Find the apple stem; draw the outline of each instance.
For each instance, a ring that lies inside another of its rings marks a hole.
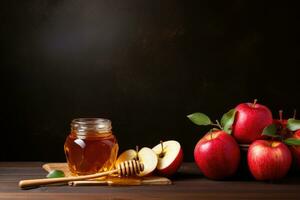
[[[138,154],[139,150],[139,146],[137,144],[136,147],[136,153],[137,151],[136,158],[135,158],[138,162],[139,159]]]
[[[164,141],[160,140],[161,147],[162,149],[160,154],[159,155],[160,158],[164,157],[164,151],[163,142]]]
[[[279,119],[281,123],[283,119],[283,110],[279,110]]]
[[[254,101],[252,105],[253,109],[254,108],[257,102],[257,99],[254,99]]]
[[[221,130],[222,128],[222,127],[218,120],[216,120],[216,124]]]
[[[296,109],[294,109],[293,119],[296,119]]]

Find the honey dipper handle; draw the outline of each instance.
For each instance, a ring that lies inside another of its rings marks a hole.
[[[32,187],[44,185],[59,183],[63,183],[65,182],[82,180],[98,178],[99,177],[106,176],[118,172],[118,169],[117,169],[109,171],[89,175],[85,175],[73,177],[52,178],[37,179],[25,180],[21,180],[19,183],[19,187],[23,189],[30,187]]]

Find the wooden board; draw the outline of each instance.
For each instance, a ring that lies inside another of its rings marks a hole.
[[[78,186],[99,185],[121,186],[123,185],[126,186],[132,185],[168,185],[172,184],[171,180],[165,177],[156,176],[142,177],[122,177],[122,178],[115,176],[110,176],[108,177],[103,177],[91,180],[83,181],[75,181],[69,182],[69,185],[74,186]],[[44,169],[48,172],[49,172],[53,170],[62,170],[65,174],[68,178],[68,176],[72,176],[71,172],[69,170],[67,163],[48,163],[43,165],[43,169]]]

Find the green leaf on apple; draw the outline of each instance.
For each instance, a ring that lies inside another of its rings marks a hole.
[[[262,131],[262,135],[264,135],[272,137],[281,137],[281,136],[277,134],[277,128],[275,124],[272,124],[264,128],[263,133]]]
[[[221,121],[221,126],[222,126],[224,131],[230,134],[231,134],[232,130],[232,124],[234,123],[236,111],[235,109],[232,109],[230,110],[222,116]]]
[[[59,170],[53,170],[49,172],[47,176],[47,178],[54,178],[65,177],[65,175],[63,171]]]
[[[296,120],[296,119],[291,118],[289,119],[288,120],[287,125],[287,129],[289,129],[291,131],[295,131],[299,129],[300,129],[300,120]]]
[[[300,139],[292,138],[287,138],[289,139],[285,139],[283,142],[288,145],[292,146],[296,145],[296,146],[300,145]]]
[[[208,125],[212,124],[212,123],[209,117],[206,115],[202,113],[196,112],[198,113],[194,113],[187,116],[191,121],[197,125]]]

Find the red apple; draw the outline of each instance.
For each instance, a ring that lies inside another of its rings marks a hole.
[[[170,141],[161,142],[161,143],[152,148],[152,149],[156,154],[158,158],[157,170],[160,175],[166,176],[170,176],[174,174],[178,170],[182,163],[183,159],[183,152],[180,143],[174,140],[170,140]]]
[[[299,145],[297,146],[290,146],[290,149],[294,160],[297,167],[300,169],[300,147]],[[292,138],[300,139],[300,130],[299,130],[295,132],[292,136]]]
[[[277,133],[282,136],[286,136],[289,135],[289,132],[287,128],[287,124],[288,120],[286,119],[274,119],[273,121],[273,125],[274,124],[276,125]]]
[[[282,129],[287,127],[287,123],[289,121],[286,119],[274,119],[273,121],[273,125],[274,123],[277,127],[278,128]]]
[[[289,131],[287,128],[288,119],[283,119],[283,112],[281,109],[279,112],[279,119],[275,119],[273,120],[273,124],[275,124],[277,128],[277,133],[282,136],[286,137],[290,137],[292,135],[292,131]],[[296,110],[294,110],[293,119],[297,118],[296,117]]]
[[[211,132],[207,133],[202,139],[201,138],[195,147],[194,151],[194,155],[195,161],[198,166],[203,174],[207,177],[213,179],[222,179],[234,175],[238,168],[240,161],[240,149],[237,143],[232,136],[225,132],[220,130],[220,131]]]
[[[272,124],[272,114],[271,112],[266,106],[258,104],[257,105],[256,101],[253,103],[244,103],[240,104],[235,108],[237,112],[236,113],[235,120],[232,127],[233,133],[233,135],[239,143],[248,144],[249,144],[256,140],[261,138],[261,134],[264,128],[269,125]]]
[[[288,120],[287,119],[283,119],[283,110],[279,110],[279,119],[275,119],[273,120],[273,124],[275,124],[277,129],[277,133],[282,136],[286,136],[288,134],[287,125]]]
[[[277,141],[257,140],[251,144],[249,148],[247,157],[249,169],[256,180],[274,180],[282,178],[286,175],[291,166],[292,158],[291,154],[287,146],[281,142]]]
[[[277,129],[281,129],[286,128],[287,122],[287,120],[285,119],[283,119],[283,110],[279,110],[279,119],[275,119],[273,120],[273,124],[275,124],[277,128]]]

